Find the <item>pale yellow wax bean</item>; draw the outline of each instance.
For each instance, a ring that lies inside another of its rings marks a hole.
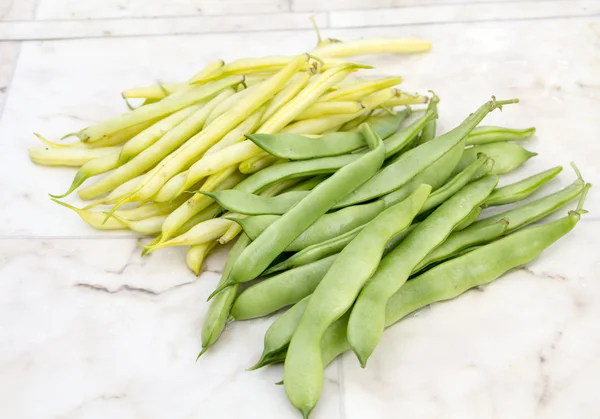
[[[226,64],[218,71],[211,76],[207,77],[200,81],[192,80],[191,83],[203,83],[229,75],[256,73],[262,73],[277,72],[284,68],[296,59],[298,56],[266,56],[268,57],[250,58],[239,59]],[[333,58],[324,59],[324,68],[329,68],[346,63],[346,61]]]
[[[93,199],[113,190],[121,184],[150,169],[163,159],[185,146],[183,144],[190,140],[190,138],[201,129],[211,111],[219,103],[234,94],[233,89],[229,88],[220,93],[213,99],[171,129],[153,144],[134,157],[129,161],[115,170],[95,184],[81,190],[79,193],[82,199]],[[130,193],[136,192],[133,189]]]
[[[195,275],[199,276],[204,261],[212,249],[216,246],[217,242],[215,241],[210,241],[199,244],[191,246],[186,255],[186,262],[188,266],[192,271]]]
[[[108,213],[104,212],[80,209],[66,203],[53,198],[50,198],[55,202],[73,211],[85,222],[92,227],[101,230],[120,230],[127,229],[126,225],[114,217],[106,218]]]
[[[170,240],[164,241],[155,245],[148,249],[151,252],[163,248],[173,246],[182,246],[199,244],[205,242],[219,239],[228,229],[233,222],[231,220],[220,218],[215,218],[213,219],[207,220],[198,224],[185,233]]]
[[[262,154],[260,155],[241,163],[238,169],[241,173],[248,174],[252,174],[257,172],[261,170],[278,162],[283,162],[287,161],[267,154],[265,155]]]
[[[217,143],[205,152],[204,156],[207,156],[234,144],[241,142],[245,139],[245,134],[254,133],[258,127],[266,110],[266,105],[264,105],[256,111],[240,124],[226,135]]]
[[[371,110],[377,107],[397,94],[396,89],[386,89],[375,93],[363,99],[361,102],[364,108],[361,112],[351,114],[337,115],[332,115],[321,118],[302,120],[285,127],[281,132],[295,134],[320,134],[337,127],[360,116],[363,112]]]
[[[92,160],[116,153],[120,152],[120,147],[108,147],[91,149],[87,148],[73,147],[54,148],[44,147],[33,147],[28,149],[30,158],[34,163],[47,166],[57,166],[80,167]]]
[[[205,103],[189,106],[188,107],[174,113],[154,124],[134,137],[124,144],[119,159],[119,165],[124,164],[160,139],[164,134],[194,113],[198,111]]]
[[[342,101],[349,101],[360,100],[364,97],[377,91],[395,86],[402,82],[402,77],[390,77],[386,78],[373,80],[360,81],[324,95],[319,100],[319,102]]]
[[[162,119],[160,118],[156,118],[121,130],[96,142],[90,142],[84,143],[88,148],[107,147],[121,144],[129,140],[136,135],[145,130],[153,124]]]
[[[348,64],[328,70],[316,77],[314,83],[310,84],[295,97],[283,106],[268,120],[256,131],[260,133],[276,133],[293,120],[309,105],[315,102],[326,89],[342,80],[358,68],[353,64]],[[245,148],[246,153],[238,153],[236,156],[243,157],[240,161],[239,159],[234,163],[239,163],[245,160],[261,153],[261,149],[253,144],[249,139],[224,149],[218,153],[228,154],[231,147]],[[202,158],[190,167],[183,189],[187,188],[206,175],[204,173],[205,167]],[[223,161],[232,164],[230,159],[223,159]],[[247,152],[253,153],[250,156]]]
[[[251,87],[245,88],[242,90],[237,92],[233,95],[228,98],[215,107],[207,119],[205,125],[208,126],[215,120],[222,115],[228,110],[237,102],[253,94],[260,88],[260,83]]]
[[[138,221],[155,216],[166,215],[170,213],[188,199],[191,194],[184,194],[173,201],[168,203],[149,203],[136,208],[115,211],[114,215],[119,219],[131,221]]]
[[[155,168],[150,171],[147,180],[133,193],[118,204],[145,200],[155,195],[168,180],[186,168],[191,162],[195,161],[208,149],[215,144],[229,132],[281,90],[290,78],[310,60],[307,54],[303,54],[295,59],[287,66],[262,84],[262,88],[255,93],[239,101],[229,110],[174,152],[160,162]],[[187,185],[195,184],[191,182]]]
[[[143,106],[100,123],[86,128],[74,134],[82,141],[87,142],[93,142],[98,141],[118,131],[134,125],[168,115],[172,113],[208,98],[228,87],[237,85],[243,81],[243,76],[232,76],[196,87],[187,88],[181,91],[171,95],[158,102]]]
[[[355,113],[365,111],[361,103],[357,101],[332,101],[330,102],[322,102],[316,103],[309,107],[299,115],[296,118],[296,120],[301,120],[321,117],[329,115],[333,115]]]
[[[313,53],[317,56],[323,58],[338,58],[373,54],[396,53],[412,53],[425,52],[431,49],[431,42],[417,39],[391,38],[374,38],[338,43],[332,43],[314,50]]]
[[[219,72],[220,70],[226,63],[220,59],[210,63],[199,72],[197,73],[189,79],[189,83],[193,83],[198,82],[210,77],[215,74]]]
[[[119,201],[125,196],[129,195],[140,183],[147,174],[143,174],[132,179],[120,185],[105,197],[101,199],[94,202],[86,207],[86,209],[99,205],[108,204],[112,204]],[[82,189],[78,193],[81,199],[86,199],[82,195]]]
[[[126,225],[129,230],[142,234],[147,235],[151,235],[160,234],[162,225],[167,216],[165,215],[161,215],[155,216],[140,220],[129,220],[121,218],[113,214],[113,217],[117,219],[121,222]]]
[[[309,72],[296,74],[280,92],[270,101],[266,110],[261,120],[261,124],[265,122],[270,118],[284,105],[294,98],[306,86],[313,74]]]
[[[199,193],[196,193],[171,213],[164,222],[162,228],[161,239],[166,240],[172,237],[182,225],[198,213],[213,203],[213,199]],[[210,192],[217,190],[229,189],[236,185],[243,180],[244,176],[238,172],[236,166],[230,166],[218,173],[211,175],[201,187],[199,191]]]
[[[430,99],[426,96],[415,94],[410,94],[401,91],[399,96],[388,100],[382,105],[387,107],[392,108],[396,106],[403,106],[417,104],[426,104]]]
[[[149,99],[153,100],[162,99],[171,94],[187,86],[187,83],[164,83],[164,84],[142,87],[126,89],[121,94],[123,98],[128,99],[138,98],[145,99]]]

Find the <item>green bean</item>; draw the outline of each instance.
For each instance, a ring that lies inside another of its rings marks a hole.
[[[537,153],[529,151],[517,144],[508,142],[497,142],[472,147],[465,150],[461,159],[455,169],[455,173],[461,171],[475,160],[479,153],[484,153],[495,161],[492,171],[495,174],[504,174],[514,170],[523,164],[532,157],[537,156]]]
[[[464,220],[474,208],[480,206],[496,186],[499,178],[494,175],[489,175],[466,186],[439,207],[413,230],[402,242],[383,259],[376,272],[361,291],[351,312],[348,330],[348,337],[354,351],[363,367],[376,346],[382,334],[385,321],[385,305],[389,299],[404,283],[416,265],[445,240],[458,223]],[[434,144],[434,140],[423,145]]]
[[[444,242],[425,257],[415,268],[412,273],[418,272],[431,265],[449,259],[458,252],[471,247],[489,242],[503,235],[507,230],[509,223],[508,219],[502,218],[497,223],[473,230],[461,231],[454,231]]]
[[[475,287],[485,285],[498,278],[511,269],[524,265],[538,257],[544,250],[571,231],[579,221],[581,214],[586,213],[580,207],[575,211],[570,211],[568,215],[556,221],[533,227],[517,232],[497,241],[474,249],[451,260],[441,264],[409,281],[398,290],[386,303],[385,328],[393,325],[409,314],[434,303],[452,299]],[[301,317],[310,298],[309,296],[288,311],[294,310],[294,319],[290,316],[285,323],[276,320],[267,331],[263,354],[253,369],[277,362],[282,362],[286,357],[286,347]],[[351,348],[346,336],[347,326],[347,314],[333,324],[325,333],[321,346],[324,365]]]
[[[316,244],[307,247],[296,253],[280,263],[269,268],[263,273],[266,275],[276,272],[296,268],[320,260],[326,257],[340,252],[364,228],[364,224],[340,235]]]
[[[127,162],[160,139],[165,134],[171,129],[186,119],[201,108],[202,105],[193,105],[172,114],[165,118],[157,122],[128,141],[124,144],[117,161],[117,166],[121,166]]]
[[[310,297],[306,297],[293,306],[272,323],[265,334],[263,352],[258,362],[247,370],[255,370],[265,365],[269,364],[278,359],[278,354],[286,351],[293,334],[309,302]]]
[[[436,190],[430,196],[421,210],[422,214],[438,206],[459,190],[470,182],[479,178],[489,173],[493,167],[494,161],[486,156],[482,154],[472,163],[451,179],[442,187]]]
[[[409,107],[406,108],[393,114],[377,115],[371,115],[367,121],[373,128],[378,135],[384,140],[388,138],[392,135],[397,132],[402,123],[412,114],[412,109]],[[350,132],[358,131],[358,126],[354,127]]]
[[[482,211],[482,207],[478,205],[478,207],[473,208],[473,210],[469,213],[465,219],[458,224],[457,224],[453,230],[455,232],[457,232],[463,230],[472,224],[477,220],[480,215]]]
[[[300,160],[316,158],[334,156],[348,153],[365,145],[364,139],[361,134],[357,132],[353,133],[337,132],[324,135],[319,138],[311,138],[296,134],[249,134],[245,136],[252,141],[262,149],[275,156],[292,160]]]
[[[417,145],[423,144],[435,138],[436,137],[437,121],[437,106],[440,100],[438,96],[432,91],[432,96],[427,109],[436,113],[436,117],[427,123],[423,129],[419,137]]]
[[[505,104],[517,103],[517,100],[499,101],[494,99],[483,105],[466,119],[459,126],[448,132],[403,154],[395,161],[383,169],[367,182],[338,203],[334,208],[339,208],[375,198],[391,192],[398,189],[459,144],[463,144],[468,133],[490,112],[497,108],[501,108]],[[461,171],[469,164],[477,158],[475,153],[473,159],[456,171]],[[488,154],[492,159],[494,155]]]
[[[367,140],[372,150],[356,161],[340,169],[329,178],[321,183],[305,198],[268,227],[244,251],[232,269],[230,282],[246,282],[255,278],[263,272],[275,258],[289,246],[300,234],[333,206],[343,196],[369,179],[382,164],[385,150],[382,140],[374,133],[369,125],[365,124],[361,127],[361,131]]]
[[[91,161],[111,155],[119,151],[121,147],[94,148],[96,149],[74,147],[70,148],[31,147],[29,150],[29,157],[34,163],[47,166],[56,166],[79,167],[83,166]]]
[[[508,232],[534,222],[542,218],[571,201],[580,194],[584,187],[585,183],[578,170],[574,167],[578,177],[571,185],[554,193],[493,216],[480,220],[469,226],[468,230],[480,228],[497,223],[500,219],[505,218],[509,220]]]
[[[221,101],[234,94],[233,89],[226,89],[205,105],[189,116],[182,122],[172,128],[153,144],[126,163],[115,170],[95,184],[83,189],[78,192],[82,199],[93,199],[116,188],[121,184],[143,173],[155,165],[171,153],[176,150],[201,128],[211,110]],[[141,183],[144,183],[147,179],[147,175]],[[139,188],[138,184],[135,189]]]
[[[431,190],[430,185],[422,185],[407,199],[387,209],[369,223],[339,255],[312,295],[289,344],[284,370],[284,383],[286,392],[293,405],[306,417],[317,403],[323,384],[323,361],[321,355],[321,341],[328,327],[345,313],[351,306],[363,285],[376,270],[387,242],[392,237],[407,228],[427,198]]]
[[[272,197],[263,197],[232,189],[233,190],[225,190],[214,192],[200,192],[217,201],[225,209],[242,214],[251,215],[276,214],[283,214],[291,208],[295,204],[308,195],[311,191],[304,191],[288,192]]]
[[[236,320],[246,320],[271,314],[282,308],[296,303],[312,293],[336,259],[338,255],[333,255],[294,269],[289,270],[264,280],[247,288],[236,299],[231,310],[231,316]]]
[[[202,349],[198,356],[198,358],[211,346],[215,343],[222,333],[225,327],[230,311],[231,307],[239,289],[239,285],[236,284],[223,290],[213,298],[204,319],[201,333]],[[230,274],[232,268],[238,258],[243,251],[251,242],[249,238],[243,233],[238,239],[230,251],[220,280],[219,285],[226,282]]]
[[[519,141],[528,139],[534,135],[536,131],[534,127],[523,129],[513,129],[494,126],[479,126],[472,131],[467,138],[466,145],[478,145],[502,141]]]
[[[512,184],[496,189],[485,202],[485,206],[502,205],[515,202],[526,198],[536,191],[547,182],[551,180],[562,171],[562,166],[558,166],[539,173]]]
[[[329,176],[325,175],[320,175],[318,176],[314,176],[302,181],[288,189],[287,188],[287,192],[300,191],[307,191],[311,190],[323,181]]]
[[[243,82],[244,76],[232,76],[198,87],[190,87],[169,96],[159,102],[141,107],[129,112],[110,119],[98,124],[84,129],[76,133],[69,135],[74,135],[84,142],[96,142],[120,130],[149,120],[168,115],[201,101],[229,87],[234,86]]]

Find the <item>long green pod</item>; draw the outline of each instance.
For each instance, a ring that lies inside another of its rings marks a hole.
[[[408,107],[394,114],[376,115],[372,115],[366,120],[372,127],[375,132],[384,140],[385,140],[397,132],[401,125],[408,117],[412,115],[412,109]],[[358,131],[358,126],[350,130],[351,132]]]
[[[463,230],[474,223],[478,218],[482,212],[482,206],[476,206],[467,216],[467,217],[458,224],[457,224],[453,230],[455,232]]]
[[[462,171],[466,167],[474,161],[479,153],[487,154],[495,163],[491,173],[498,174],[504,174],[512,171],[519,167],[531,158],[538,154],[527,150],[518,144],[507,142],[496,142],[475,146],[465,149],[462,157],[455,169],[455,173]]]
[[[479,178],[489,173],[493,166],[494,162],[485,155],[482,154],[472,163],[451,179],[443,186],[433,192],[430,196],[421,210],[422,214],[438,206],[470,182]]]
[[[585,185],[580,173],[578,173],[578,178],[571,185],[556,192],[510,210],[480,220],[469,226],[467,230],[476,229],[494,224],[504,218],[509,219],[509,225],[507,231],[512,231],[519,228],[536,221],[548,215],[577,197],[582,191]]]
[[[323,361],[321,355],[321,341],[328,327],[345,313],[351,306],[363,285],[376,270],[387,242],[392,237],[407,228],[427,198],[431,190],[430,185],[421,185],[409,198],[387,209],[369,223],[344,249],[338,256],[325,276],[317,286],[312,295],[289,344],[284,370],[284,383],[286,392],[293,405],[306,417],[317,403],[323,384]]]
[[[493,99],[483,105],[468,117],[456,128],[403,154],[395,161],[383,169],[371,179],[340,202],[335,206],[338,208],[369,200],[389,193],[401,187],[425,169],[443,156],[459,144],[463,144],[466,137],[485,117],[489,113],[505,104],[517,103],[518,100],[497,101]],[[476,153],[473,158],[456,172],[461,171],[476,159]],[[481,150],[491,158],[495,157]]]
[[[364,287],[357,298],[351,313],[348,329],[348,336],[354,351],[363,367],[379,342],[383,331],[385,320],[385,305],[389,299],[405,282],[416,265],[445,240],[456,226],[467,217],[472,210],[482,204],[496,186],[499,178],[494,175],[489,175],[464,187],[439,207],[413,230],[406,238],[382,260],[377,270]],[[424,145],[435,143],[433,139]]]
[[[199,357],[211,346],[215,343],[222,333],[224,329],[228,319],[231,307],[239,289],[239,285],[234,285],[225,289],[215,296],[210,303],[208,310],[204,318],[201,334],[202,345],[202,349],[198,356]],[[245,234],[241,234],[229,253],[219,284],[226,282],[232,268],[239,256],[251,241]]]
[[[224,208],[230,211],[247,215],[257,215],[272,214],[279,215],[283,214],[297,203],[308,195],[311,191],[299,191],[285,192],[279,195],[272,197],[265,197],[233,189],[225,190],[213,192],[199,192],[210,197],[220,204]]]
[[[328,256],[341,252],[345,246],[364,228],[364,224],[347,232],[320,243],[309,246],[294,254],[279,264],[273,266],[265,271],[265,275],[280,271],[294,268],[308,264],[322,259]]]
[[[493,126],[478,126],[468,135],[466,143],[468,145],[478,145],[502,141],[518,141],[530,139],[535,134],[536,130],[534,127],[523,129],[516,129]]]
[[[316,176],[310,177],[305,180],[302,180],[296,184],[286,190],[286,192],[301,191],[309,191],[326,179],[329,176],[325,175],[320,175]]]
[[[495,189],[494,191],[486,201],[485,206],[503,205],[515,202],[526,198],[534,193],[541,187],[556,176],[563,170],[562,166],[557,166],[521,180],[512,184]]]
[[[431,265],[449,259],[459,252],[465,249],[492,241],[503,235],[507,230],[509,223],[509,219],[503,218],[494,224],[473,230],[463,231],[454,231],[444,242],[425,257],[415,268],[413,272],[418,272]]]
[[[452,299],[475,287],[488,284],[510,270],[526,264],[538,257],[543,251],[570,232],[575,227],[584,211],[579,208],[558,220],[538,226],[531,227],[509,235],[497,241],[476,248],[449,261],[443,263],[407,282],[387,301],[385,312],[385,327],[390,327],[411,313],[432,304]],[[265,336],[265,350],[257,367],[284,361],[286,357],[286,349],[285,335],[292,335],[298,323],[292,321],[300,318],[310,296],[289,310],[295,310],[293,319],[291,315],[286,323],[278,323],[277,319],[270,328],[278,332],[279,338],[276,343],[280,348],[275,352],[270,352],[275,342]],[[351,349],[346,334],[348,325],[346,314],[333,324],[324,335],[321,345],[324,364],[329,363],[339,355]]]
[[[71,135],[77,136],[82,142],[95,142],[101,140],[107,136],[125,128],[153,119],[173,113],[210,97],[226,88],[239,84],[244,81],[244,76],[230,76],[199,87],[190,87],[169,96],[158,102],[144,106],[84,129]]]
[[[305,297],[311,294],[325,275],[337,257],[337,255],[333,255],[294,269],[292,269],[266,279],[247,288],[236,298],[231,310],[231,316],[236,320],[245,320],[265,316],[275,312],[280,309],[296,303]]]
[[[440,100],[438,96],[434,92],[430,92],[432,93],[432,98],[431,98],[427,109],[436,112],[436,117],[427,123],[423,129],[419,137],[418,144],[423,144],[434,139],[436,137],[437,125],[437,107]]]
[[[362,126],[361,131],[373,149],[353,163],[342,168],[326,180],[316,186],[310,194],[272,224],[246,248],[232,269],[229,282],[234,283],[246,282],[253,279],[260,275],[278,255],[284,251],[300,234],[333,206],[340,199],[352,190],[365,182],[380,168],[384,158],[385,149],[382,141],[372,130],[368,124]]]
[[[407,126],[389,137],[385,140],[386,148],[386,160],[402,151],[415,141],[419,134],[426,125],[437,117],[437,114],[433,111],[428,111],[422,116]]]

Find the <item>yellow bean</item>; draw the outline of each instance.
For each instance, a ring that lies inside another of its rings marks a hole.
[[[361,103],[357,101],[332,101],[330,102],[322,102],[316,103],[309,107],[299,115],[296,118],[296,120],[301,120],[321,117],[329,115],[333,115],[355,113],[365,111]]]
[[[117,219],[113,217],[106,219],[107,213],[82,209],[77,208],[64,202],[58,200],[54,198],[50,198],[56,203],[74,211],[82,220],[92,227],[102,230],[118,230],[127,229],[126,225]]]
[[[188,266],[197,277],[200,274],[203,263],[205,259],[218,242],[215,241],[211,241],[191,246],[187,253],[186,258],[186,262]]]
[[[319,57],[324,58],[338,58],[373,54],[396,53],[416,53],[429,51],[431,47],[431,42],[417,39],[387,38],[373,38],[346,42],[332,43],[314,50],[313,53]]]
[[[369,95],[377,91],[398,85],[402,82],[402,77],[390,77],[381,79],[364,81],[360,81],[324,95],[319,100],[319,102],[342,101],[349,101],[360,100]]]
[[[33,147],[29,149],[30,160],[38,164],[48,166],[57,166],[80,167],[90,161],[115,153],[119,153],[120,147],[108,147],[92,149],[76,147],[53,148],[43,147]]]

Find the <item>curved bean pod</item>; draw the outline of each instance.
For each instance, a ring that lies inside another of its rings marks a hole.
[[[288,192],[272,197],[264,197],[233,189],[214,192],[199,192],[208,196],[216,201],[225,209],[242,214],[251,215],[275,214],[279,215],[283,214],[299,201],[308,195],[311,191],[296,191]]]
[[[289,344],[284,370],[284,383],[286,392],[293,405],[306,417],[317,403],[323,385],[323,361],[321,355],[321,340],[328,327],[350,308],[363,285],[376,270],[387,242],[392,237],[407,228],[427,198],[431,190],[430,185],[422,185],[407,199],[387,209],[369,223],[344,249],[339,255],[312,295]]]
[[[348,337],[354,351],[363,367],[379,341],[384,328],[385,318],[385,305],[389,299],[404,283],[416,265],[445,240],[454,228],[469,215],[473,208],[480,206],[490,194],[497,184],[499,178],[494,175],[489,175],[466,186],[439,207],[413,230],[402,242],[383,259],[377,270],[360,293],[352,310],[348,328]],[[432,144],[436,140],[432,140],[424,145]]]
[[[90,162],[119,152],[120,147],[109,147],[92,149],[79,147],[50,148],[46,147],[31,147],[29,150],[29,157],[34,163],[46,166],[56,166],[81,167]]]
[[[216,241],[211,241],[191,246],[186,255],[186,262],[188,266],[197,277],[200,274],[203,263],[208,254],[214,248],[217,243]]]
[[[472,131],[467,138],[466,145],[478,145],[502,141],[519,141],[528,139],[534,135],[536,131],[536,128],[532,127],[524,129],[515,129],[493,126],[479,126]]]
[[[383,169],[367,182],[337,204],[335,208],[346,206],[372,199],[394,191],[410,181],[415,176],[447,153],[459,144],[463,144],[468,133],[490,112],[497,108],[501,108],[505,104],[515,103],[519,100],[498,101],[494,99],[483,105],[462,122],[459,126],[448,132],[403,154],[395,161]],[[475,153],[472,159],[455,171],[460,172],[469,164],[477,158]],[[485,153],[493,159],[493,154]]]
[[[436,137],[437,123],[437,106],[440,100],[438,96],[432,91],[432,96],[427,109],[436,113],[436,117],[427,123],[423,129],[419,137],[418,145],[428,142]]]
[[[556,167],[549,169],[509,185],[495,189],[485,202],[485,206],[502,205],[515,202],[526,198],[538,190],[539,188],[559,174],[563,170],[562,166],[556,166]]]
[[[338,255],[332,255],[309,264],[275,275],[245,289],[236,299],[231,309],[231,316],[236,320],[246,320],[264,316],[273,313],[282,308],[296,303],[312,293],[336,259]]]
[[[477,220],[480,215],[482,211],[482,206],[478,206],[478,207],[473,208],[473,210],[469,213],[465,219],[458,224],[457,223],[456,227],[452,230],[456,232],[463,230],[472,224]]]
[[[455,169],[455,173],[461,171],[475,160],[480,152],[485,154],[495,161],[494,166],[491,173],[498,174],[504,174],[514,170],[523,164],[532,157],[537,156],[537,152],[532,152],[525,149],[516,143],[504,142],[497,142],[472,147],[465,150],[461,159]]]
[[[326,180],[321,183],[306,197],[272,224],[246,248],[232,269],[229,282],[246,282],[255,278],[262,273],[277,256],[281,253],[307,228],[326,212],[342,197],[371,177],[379,168],[383,162],[385,152],[383,142],[372,130],[369,125],[363,125],[361,131],[373,149],[355,162],[340,169]]]

